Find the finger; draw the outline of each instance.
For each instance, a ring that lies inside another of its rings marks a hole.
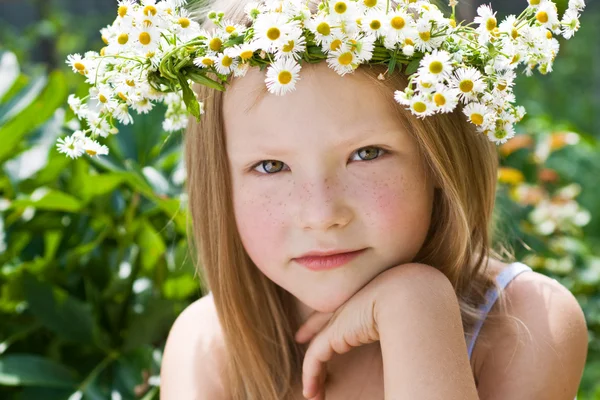
[[[334,313],[321,313],[315,311],[301,326],[298,330],[295,335],[295,340],[300,343],[303,343],[311,339],[315,335],[322,330],[322,329],[329,321]]]
[[[314,400],[325,400],[325,383],[327,375],[326,367],[324,367],[319,376],[315,380],[312,387],[308,388],[308,390],[303,390],[303,393],[307,399]]]
[[[303,363],[303,393],[304,397],[309,398],[314,397],[318,392],[323,381],[324,382],[326,371],[326,364],[333,356],[334,350],[329,343],[329,337],[325,334],[321,334],[316,337],[307,350]]]

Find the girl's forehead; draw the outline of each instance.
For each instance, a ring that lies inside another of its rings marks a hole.
[[[380,126],[400,125],[393,101],[393,90],[383,90],[369,77],[359,71],[343,76],[339,75],[324,63],[317,64],[304,64],[294,91],[279,96],[267,92],[265,81],[265,72],[256,67],[250,69],[245,76],[233,79],[223,95],[223,109],[225,128],[228,136],[235,136],[240,132],[246,132],[258,125],[263,129],[283,129],[320,126],[325,129],[346,129],[350,127],[363,126],[375,129]]]

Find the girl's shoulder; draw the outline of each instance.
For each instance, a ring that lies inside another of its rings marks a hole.
[[[504,292],[506,300],[508,318],[499,324],[483,325],[481,334],[486,337],[486,345],[481,347],[474,359],[479,394],[483,398],[490,397],[517,398],[567,398],[564,393],[571,393],[575,396],[584,367],[587,350],[587,329],[583,312],[578,302],[571,292],[556,280],[534,271],[527,271],[516,276],[506,286]],[[500,263],[495,266],[498,273],[508,266]],[[544,387],[537,387],[531,382],[542,382]],[[530,396],[525,396],[524,390],[529,390]],[[560,393],[562,397],[553,397]]]
[[[225,390],[222,381],[225,370],[224,358],[225,350],[222,333],[214,305],[212,295],[207,295],[190,304],[177,318],[170,330],[165,347],[161,367],[161,399],[195,400],[206,399],[226,399]]]

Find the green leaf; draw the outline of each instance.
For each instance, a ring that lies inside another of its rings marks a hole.
[[[392,75],[394,71],[396,63],[395,52],[394,52],[391,57],[389,62],[388,69],[388,75]]]
[[[0,358],[0,384],[11,386],[33,386],[56,387],[74,387],[77,383],[75,377],[75,373],[63,365],[48,359],[32,354],[10,354]]]
[[[16,116],[0,127],[0,155],[0,162],[13,155],[18,148],[25,136],[50,118],[54,114],[55,110],[63,104],[67,96],[67,87],[64,75],[59,71],[55,71],[50,74],[48,83],[37,99]]]
[[[420,61],[420,57],[419,59],[414,59],[406,66],[405,73],[406,75],[410,75],[417,71],[419,66]]]
[[[196,95],[190,87],[188,83],[186,78],[182,75],[178,75],[179,80],[183,94],[183,99],[186,105],[188,112],[192,115],[198,120],[200,120],[200,107]]]
[[[105,173],[107,174],[89,175],[84,179],[83,178],[80,193],[81,198],[86,202],[95,197],[102,196],[115,190],[124,180],[122,175],[115,173]]]
[[[94,335],[95,323],[90,305],[70,296],[67,292],[57,287],[53,287],[48,283],[39,281],[30,273],[26,272],[23,276],[23,287],[30,311],[49,329],[69,340],[81,343],[90,344],[94,344]]]
[[[140,231],[138,236],[138,240],[141,250],[141,259],[142,267],[147,271],[151,271],[160,257],[164,254],[166,247],[161,236],[147,220],[144,220],[140,226]]]
[[[65,193],[55,190],[48,190],[42,197],[36,200],[30,198],[26,199],[19,199],[12,202],[10,208],[15,208],[32,206],[38,209],[58,211],[75,212],[79,211],[82,207],[82,203],[74,197]]]
[[[21,91],[16,95],[5,105],[0,110],[0,126],[14,117],[30,105],[37,99],[47,83],[48,77],[45,75],[41,75],[34,78],[25,89]]]
[[[141,313],[132,315],[128,323],[129,327],[126,334],[123,350],[127,351],[138,348],[141,346],[153,343],[161,339],[168,331],[177,315],[177,310],[173,301],[156,298],[150,298],[144,309]]]

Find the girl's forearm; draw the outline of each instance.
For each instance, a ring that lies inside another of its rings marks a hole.
[[[378,325],[384,368],[385,400],[427,400],[431,399],[460,400],[479,400],[468,358],[458,303],[450,282],[430,276],[388,292],[384,296],[378,314]],[[387,301],[385,296],[390,296]]]

